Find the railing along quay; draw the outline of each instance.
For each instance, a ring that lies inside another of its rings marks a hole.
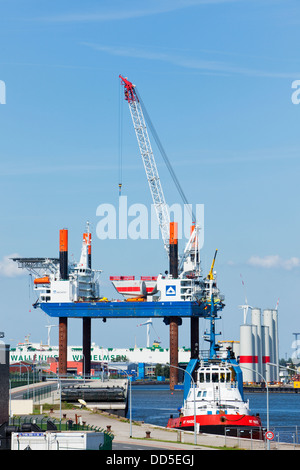
[[[269,385],[268,388],[269,393],[275,392],[278,393],[298,393],[300,390],[299,388],[294,388],[293,386],[285,385]],[[244,392],[255,393],[259,393],[266,392],[266,388],[263,383],[262,385],[244,385],[243,388]]]

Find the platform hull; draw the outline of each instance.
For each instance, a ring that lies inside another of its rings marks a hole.
[[[191,301],[161,302],[139,302],[133,301],[129,302],[123,301],[96,301],[94,302],[63,302],[59,303],[49,302],[42,302],[34,306],[40,308],[47,314],[52,317],[61,317],[80,318],[84,317],[99,318],[151,318],[160,317],[165,318],[177,316],[180,317],[208,317],[210,312],[206,305]]]

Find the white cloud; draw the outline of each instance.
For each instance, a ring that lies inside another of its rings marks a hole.
[[[294,257],[289,258],[291,259],[283,259],[278,255],[270,255],[262,257],[258,256],[254,256],[250,257],[247,263],[252,266],[260,267],[269,269],[272,268],[281,268],[286,270],[290,270],[294,268],[300,267],[300,258]]]
[[[15,253],[12,254],[4,256],[2,260],[0,262],[0,276],[7,277],[14,277],[19,276],[24,274],[24,271],[18,267],[17,263],[12,260],[11,258],[19,257],[19,255]]]

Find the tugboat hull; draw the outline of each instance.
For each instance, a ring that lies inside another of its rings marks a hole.
[[[227,436],[236,436],[239,431],[241,437],[259,439],[263,439],[263,433],[261,421],[258,416],[246,415],[232,415],[219,413],[221,414],[196,415],[196,421],[198,429],[198,432],[221,435],[225,435],[225,431]],[[185,431],[194,431],[194,416],[183,416],[176,418],[170,418],[167,424],[167,428],[173,428]]]

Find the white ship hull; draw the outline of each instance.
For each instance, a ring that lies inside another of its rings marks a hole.
[[[108,363],[116,361],[134,363],[164,364],[169,362],[169,349],[157,348],[105,348],[93,345],[91,349],[91,362],[103,362]],[[32,343],[29,345],[23,345],[16,348],[11,348],[10,355],[10,363],[12,364],[24,361],[39,363],[49,362],[58,360],[59,354],[59,346],[53,346],[50,347],[36,343]],[[72,362],[80,362],[83,360],[82,347],[78,346],[68,346],[67,357],[67,361]],[[187,363],[190,359],[190,351],[183,348],[179,348],[179,362]]]

